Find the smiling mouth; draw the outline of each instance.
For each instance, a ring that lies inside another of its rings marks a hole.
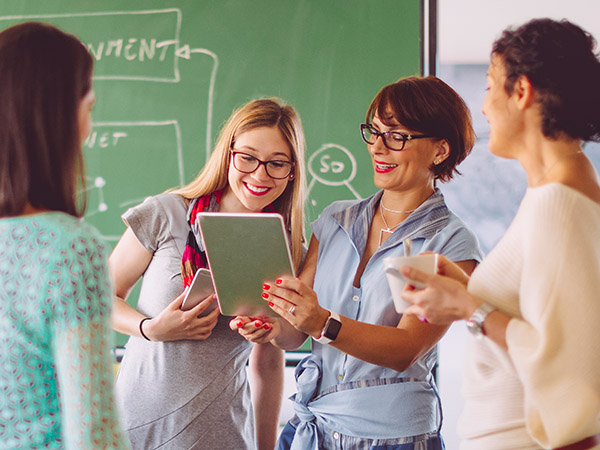
[[[260,187],[245,183],[246,188],[253,193],[256,194],[260,195],[265,193],[271,189],[267,187]]]
[[[375,161],[375,165],[378,170],[385,171],[390,170],[398,166],[396,165],[398,164],[386,164]]]

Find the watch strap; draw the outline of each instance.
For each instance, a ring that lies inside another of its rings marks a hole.
[[[466,323],[467,327],[471,333],[478,337],[486,335],[483,325],[488,315],[497,309],[493,306],[486,303],[482,303],[473,313]]]
[[[339,315],[333,311],[329,311],[329,316],[321,332],[321,336],[318,338],[312,338],[317,342],[323,344],[328,344],[337,338],[337,336],[341,327],[341,320]]]

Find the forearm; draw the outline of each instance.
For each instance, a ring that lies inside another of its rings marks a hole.
[[[447,330],[448,326],[425,325],[412,316],[402,318],[400,327],[383,326],[369,324],[342,317],[342,326],[337,338],[330,344],[340,350],[366,362],[389,368],[401,372],[406,370],[435,345]]]
[[[114,330],[121,333],[132,336],[142,337],[139,328],[140,321],[146,317],[136,310],[124,300],[117,296],[113,296],[113,307],[111,317],[111,325]]]
[[[308,337],[308,335],[298,330],[286,321],[280,318],[281,330],[277,337],[271,341],[277,348],[289,351],[294,351],[301,347],[305,342]]]
[[[500,311],[496,310],[489,314],[484,322],[483,327],[486,337],[490,339],[503,349],[508,350],[506,338],[506,333],[509,321],[512,320],[510,316]]]
[[[254,411],[258,450],[272,450],[275,446],[279,428],[279,418],[282,399],[284,379],[284,352],[267,342],[266,344],[256,344],[252,351],[249,366],[249,373]]]

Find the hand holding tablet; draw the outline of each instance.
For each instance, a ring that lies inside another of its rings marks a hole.
[[[278,279],[283,276],[295,276],[282,216],[274,213],[227,213],[201,212],[197,216],[201,231],[204,246],[220,310],[223,315],[256,317],[276,315],[261,298],[262,286],[265,281]]]

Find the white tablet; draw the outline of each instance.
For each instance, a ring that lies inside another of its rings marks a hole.
[[[282,216],[274,213],[212,213],[200,212],[197,216],[215,291],[221,313],[228,316],[243,315],[255,317],[276,315],[261,296],[263,282],[268,281],[274,282],[280,276],[294,276],[294,271],[287,237]]]

